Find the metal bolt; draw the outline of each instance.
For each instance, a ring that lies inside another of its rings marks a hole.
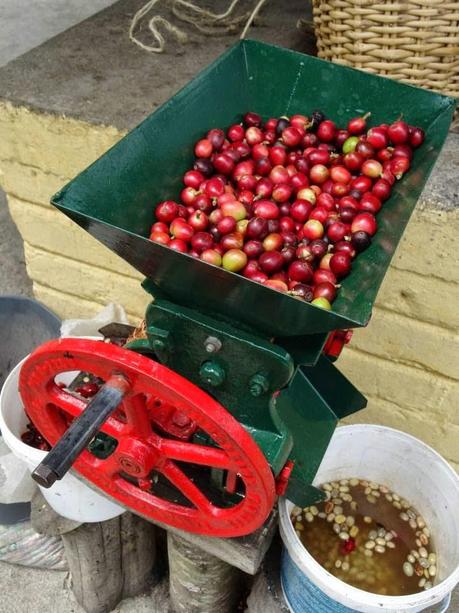
[[[266,393],[269,389],[269,379],[265,374],[261,373],[257,373],[252,376],[249,382],[249,391],[254,397],[258,397]]]
[[[208,361],[203,363],[201,367],[199,372],[201,379],[209,385],[216,387],[220,386],[224,382],[226,375],[224,368],[217,363],[213,361]]]
[[[156,338],[152,340],[151,343],[152,348],[156,351],[160,351],[164,350],[166,346],[164,341],[158,338]]]
[[[191,421],[191,419],[184,413],[177,410],[176,410],[172,416],[172,423],[177,426],[181,428],[183,428],[190,425]]]
[[[54,471],[45,464],[42,463],[36,468],[32,474],[32,478],[41,486],[45,488],[50,488],[55,482],[60,477]]]
[[[141,466],[135,462],[132,458],[122,456],[118,458],[118,462],[123,469],[130,474],[134,475],[141,474],[142,470]]]
[[[171,348],[170,345],[170,331],[154,326],[148,326],[147,331],[148,338],[151,346],[154,351],[161,352]]]
[[[204,342],[204,344],[206,352],[211,353],[215,353],[221,350],[222,344],[220,340],[216,337],[210,336],[209,335]]]

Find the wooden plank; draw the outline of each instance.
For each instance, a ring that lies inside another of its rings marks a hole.
[[[220,538],[204,536],[190,533],[156,522],[158,526],[196,546],[219,559],[251,575],[255,575],[258,571],[265,555],[271,544],[277,530],[278,514],[277,508],[274,508],[271,514],[263,525],[253,533],[243,537],[229,538]]]

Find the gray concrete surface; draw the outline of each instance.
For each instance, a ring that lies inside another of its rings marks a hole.
[[[32,297],[32,284],[26,273],[22,240],[17,229],[10,216],[7,205],[5,195],[0,189],[0,295],[23,295]]]
[[[423,192],[418,206],[422,209],[428,208],[448,211],[452,211],[459,208],[459,128],[455,132],[451,132],[445,142],[444,146],[435,166],[434,170]]]
[[[0,67],[13,59],[100,10],[112,4],[115,0],[1,0],[0,5]]]
[[[172,20],[189,33],[189,43],[179,48],[166,32],[166,52],[162,54],[146,53],[128,39],[128,30],[132,17],[145,0],[122,0],[116,4],[31,51],[0,69],[0,97],[50,112],[62,113],[97,123],[114,125],[120,128],[131,128],[185,84],[198,72],[238,39],[237,34],[215,37],[200,34],[196,29],[178,22],[165,7],[166,2],[161,3],[159,13]],[[311,37],[307,38],[296,27],[297,19],[308,17],[309,4],[303,0],[290,0],[287,12],[283,0],[270,0],[261,14],[259,26],[250,29],[250,37],[304,51],[313,51],[314,43]],[[228,0],[199,0],[198,4],[218,10],[228,6]],[[152,41],[145,26],[146,18],[139,36],[144,42]],[[242,2],[241,6],[253,6],[255,2]]]
[[[85,613],[75,600],[69,586],[69,579],[67,573],[58,571],[48,571],[25,568],[0,562],[0,613]],[[150,593],[138,597],[124,600],[112,613],[168,613],[168,577],[152,589]]]

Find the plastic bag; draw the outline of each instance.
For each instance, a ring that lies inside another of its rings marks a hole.
[[[104,307],[93,319],[83,319],[63,320],[61,327],[61,337],[99,336],[102,337],[97,330],[108,324],[113,322],[127,324],[129,323],[123,307],[117,304],[111,303]]]
[[[30,522],[23,522],[17,524],[5,526],[0,524],[0,561],[31,567],[52,570],[68,570],[67,563],[65,557],[63,544],[60,537],[47,536],[39,534],[33,529]]]

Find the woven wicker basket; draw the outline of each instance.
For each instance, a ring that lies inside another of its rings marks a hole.
[[[459,2],[444,0],[398,0],[313,0],[314,27],[317,39],[319,57],[339,63],[382,75],[458,97],[459,93]]]

